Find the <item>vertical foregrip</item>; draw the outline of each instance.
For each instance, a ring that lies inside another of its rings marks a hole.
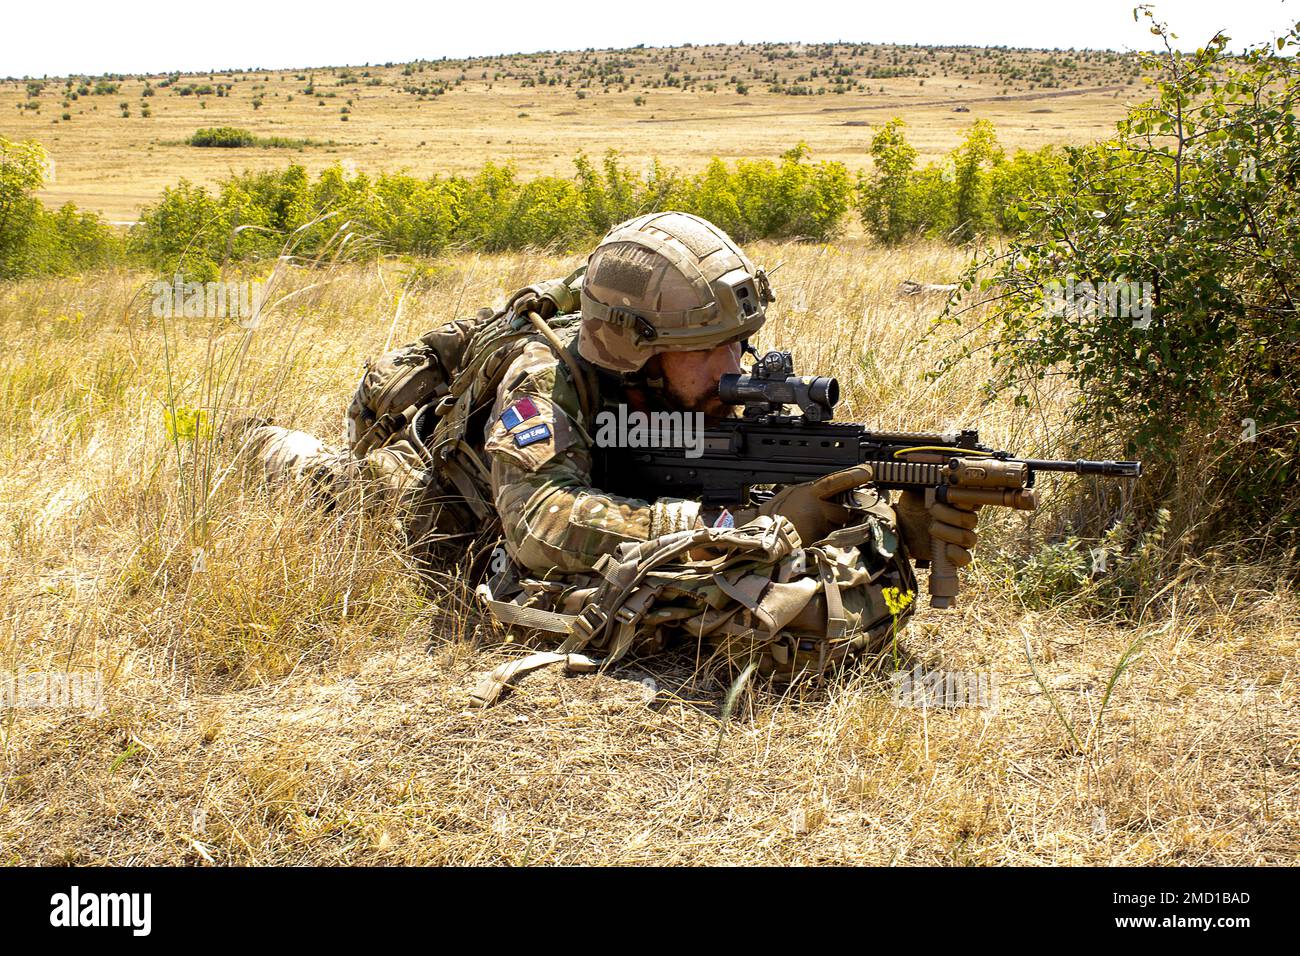
[[[931,568],[929,580],[930,605],[934,608],[945,609],[953,607],[959,590],[959,583],[956,572],[946,552],[946,544],[934,538],[931,543]]]

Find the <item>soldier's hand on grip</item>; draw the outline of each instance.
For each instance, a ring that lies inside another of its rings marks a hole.
[[[815,481],[786,487],[757,509],[760,514],[784,516],[794,525],[803,544],[809,546],[825,537],[833,530],[847,523],[850,515],[847,508],[831,499],[835,496],[872,482],[875,476],[870,465],[861,465],[828,475]]]
[[[894,507],[898,518],[899,532],[913,560],[931,560],[934,539],[942,542],[953,567],[964,567],[973,560],[972,551],[978,544],[978,536],[974,530],[978,519],[975,513],[937,502],[928,508],[922,493],[906,489]]]

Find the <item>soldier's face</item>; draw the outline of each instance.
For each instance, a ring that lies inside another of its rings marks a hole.
[[[706,416],[722,418],[732,413],[733,408],[719,400],[718,389],[720,379],[724,374],[741,372],[740,360],[742,352],[740,343],[733,343],[708,350],[659,353],[658,358],[666,391],[673,404],[681,410],[703,412]]]

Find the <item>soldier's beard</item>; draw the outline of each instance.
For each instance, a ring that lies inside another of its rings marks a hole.
[[[722,402],[719,393],[720,378],[725,373],[739,371],[739,345],[732,344],[708,350],[660,354],[652,357],[645,369],[647,382],[658,394],[661,401],[672,411],[701,414],[707,418],[718,419],[734,415],[734,408]]]
[[[730,416],[734,411],[733,407],[722,402],[719,393],[719,382],[713,382],[700,392],[685,392],[666,379],[663,384],[663,395],[670,408],[675,411],[700,412],[708,418],[718,419]]]

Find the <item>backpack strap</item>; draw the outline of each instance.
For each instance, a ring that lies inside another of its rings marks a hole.
[[[592,422],[596,411],[592,400],[586,374],[581,369],[568,349],[538,313],[530,311],[526,314],[535,329],[542,335],[558,358],[565,364],[569,371],[579,396],[580,409],[585,421]]]
[[[508,347],[536,336],[544,329],[542,337],[574,377],[585,415],[592,416],[590,390],[585,374],[554,330],[571,328],[574,315],[559,316],[548,322],[533,312],[532,317],[499,315],[489,322],[469,352],[472,358],[458,373],[432,411],[439,418],[427,447],[427,456],[439,472],[447,474],[481,519],[492,515],[490,470],[466,441],[468,422],[485,398],[494,395],[508,367]]]
[[[470,694],[470,702],[472,706],[486,707],[498,700],[502,694],[512,687],[516,679],[539,668],[563,662],[567,673],[589,673],[597,669],[598,663],[581,654],[567,654],[555,652],[539,652],[498,666],[476,685]]]

